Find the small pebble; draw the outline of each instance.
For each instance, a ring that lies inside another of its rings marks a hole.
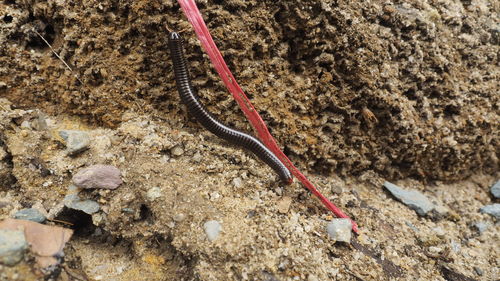
[[[31,125],[30,125],[29,121],[26,120],[22,122],[20,127],[24,129],[31,129]]]
[[[23,209],[17,212],[13,215],[13,218],[22,220],[26,220],[33,221],[39,223],[43,223],[46,219],[46,217],[41,213],[37,210],[33,208],[28,208],[30,209]]]
[[[332,185],[331,188],[331,190],[333,194],[337,194],[338,195],[343,193],[343,188],[339,185]]]
[[[483,213],[485,213],[493,216],[497,219],[500,219],[500,204],[497,203],[497,204],[488,205],[481,208],[480,207],[480,212]]]
[[[156,199],[161,197],[162,196],[162,192],[160,188],[158,187],[152,187],[147,191],[146,196],[149,201],[154,201]]]
[[[0,229],[0,263],[5,265],[12,266],[18,263],[23,258],[24,252],[28,247],[23,231],[14,230]]]
[[[488,229],[489,225],[485,222],[481,222],[483,221],[475,223],[474,222],[473,227],[479,232],[480,236],[482,234]]]
[[[199,163],[202,159],[202,155],[198,152],[197,152],[193,155],[192,159],[195,163]]]
[[[455,241],[453,239],[450,244],[451,244],[451,249],[455,252],[457,253],[460,252],[461,248],[461,245]]]
[[[222,228],[220,223],[218,221],[214,220],[210,220],[210,221],[205,222],[204,227],[205,232],[207,236],[208,240],[212,242],[212,241],[216,240]]]
[[[292,202],[292,198],[288,196],[285,196],[279,200],[277,204],[277,208],[280,213],[285,214],[287,213],[289,209]]]
[[[238,188],[242,187],[242,179],[238,177],[237,177],[233,179],[232,182],[235,187]]]
[[[170,149],[171,155],[176,156],[181,156],[184,152],[184,151],[180,145],[176,145],[178,146],[174,146],[171,150]]]
[[[92,215],[92,221],[94,225],[98,226],[102,224],[104,220],[103,216],[101,214],[97,213]]]
[[[444,238],[446,236],[446,232],[440,227],[436,227],[432,229],[439,238]]]
[[[63,131],[59,131],[59,135],[65,140],[67,149],[66,148],[66,153],[69,155],[75,155],[89,148],[90,141],[90,137],[89,136],[86,132],[74,130],[61,130]]]
[[[418,191],[414,190],[405,190],[389,182],[385,182],[384,187],[394,196],[399,200],[410,208],[416,211],[418,215],[423,216],[430,211],[434,209],[434,205],[428,198]]]
[[[482,276],[484,274],[483,270],[478,267],[474,267],[473,266],[474,270],[478,276]]]
[[[215,191],[213,192],[212,192],[209,194],[210,198],[210,200],[214,201],[215,200],[219,199],[221,196],[219,192]]]
[[[340,242],[350,243],[351,239],[352,231],[351,233],[352,227],[351,220],[343,218],[341,219],[334,219],[327,224],[326,229],[327,232],[330,238],[333,240]]]
[[[449,209],[447,207],[440,204],[434,204],[434,210],[437,214],[438,215],[442,217],[446,216],[449,212]]]
[[[184,220],[185,219],[185,215],[183,213],[179,213],[179,214],[174,215],[173,220],[177,222],[180,222]]]
[[[429,253],[436,254],[438,254],[442,252],[443,250],[442,248],[434,246],[430,246],[428,249]]]
[[[113,166],[109,165],[92,165],[92,166],[85,168],[81,170],[73,176],[73,183],[78,187],[88,189],[93,188],[116,189],[122,182],[120,175],[120,170]]]
[[[491,188],[491,193],[495,198],[499,199],[500,197],[500,180],[496,182]]]
[[[86,200],[82,201],[73,201],[69,203],[65,204],[68,208],[82,211],[90,215],[99,211],[100,210],[100,206],[97,202],[90,200]]]
[[[32,126],[34,129],[40,131],[49,129],[48,128],[48,126],[45,114],[41,112],[38,113],[38,118],[32,122]]]

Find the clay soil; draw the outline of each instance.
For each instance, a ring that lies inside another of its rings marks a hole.
[[[226,62],[287,155],[325,195],[358,222],[362,233],[349,245],[330,241],[324,228],[332,216],[298,183],[282,187],[271,169],[247,152],[232,146],[210,134],[187,113],[178,96],[166,41],[167,29],[182,30],[193,83],[204,104],[224,123],[247,132],[253,131],[211,66],[176,1],[36,1],[4,0],[0,2],[0,220],[22,208],[36,206],[52,212],[65,196],[73,173],[90,164],[112,164],[121,170],[124,183],[114,191],[89,190],[79,196],[99,202],[102,210],[98,214],[73,216],[75,235],[67,245],[61,272],[51,278],[64,280],[498,280],[500,264],[499,227],[494,218],[478,212],[480,207],[495,202],[488,189],[499,178],[500,130],[500,39],[499,2],[483,0],[461,1],[346,1],[312,0],[286,1],[228,0],[196,1]],[[382,187],[384,180],[420,191],[446,211],[422,218],[389,195]],[[90,149],[76,156],[68,157],[58,131],[66,128],[86,131],[92,138]],[[2,267],[0,279],[40,280],[28,258],[15,268]],[[220,221],[223,229],[217,240],[209,243],[202,226],[208,219]],[[482,234],[473,226],[480,221],[490,226]]]

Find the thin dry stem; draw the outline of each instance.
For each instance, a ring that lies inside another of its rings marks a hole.
[[[40,33],[35,30],[33,30],[47,45],[51,50],[56,57],[66,66],[75,77],[82,85],[83,83],[77,76],[73,71],[71,67],[64,61],[54,49],[51,45]]]

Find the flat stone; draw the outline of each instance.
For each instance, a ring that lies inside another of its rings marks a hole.
[[[418,215],[422,216],[426,215],[429,211],[433,210],[435,206],[427,197],[418,191],[414,190],[405,190],[389,182],[385,182],[384,187],[395,197],[410,208],[416,211]]]
[[[17,212],[13,215],[13,218],[17,219],[33,221],[35,222],[42,223],[46,220],[46,217],[36,209],[32,208],[28,208],[30,209],[23,209]]]
[[[91,215],[99,211],[100,210],[100,206],[97,202],[90,200],[85,200],[81,201],[73,201],[65,204],[65,206],[71,209],[79,210]]]
[[[24,252],[28,246],[23,231],[16,230],[0,229],[0,263],[8,266],[12,266],[18,263],[23,258]]]
[[[340,218],[338,219],[334,219],[327,224],[326,229],[327,232],[330,238],[335,241],[341,242],[350,243],[351,239],[352,231],[352,225],[350,219]]]
[[[210,221],[205,222],[204,227],[205,232],[209,241],[211,242],[217,239],[218,236],[222,228],[220,223],[218,221],[214,220],[210,220]]]
[[[59,135],[65,140],[67,149],[66,152],[69,155],[75,155],[89,148],[90,141],[90,137],[89,136],[86,132],[74,130],[61,130],[63,131],[59,131]]]
[[[485,213],[493,216],[497,219],[500,219],[500,204],[496,203],[498,204],[493,204],[482,207],[480,210],[481,213]]]
[[[500,180],[498,181],[492,186],[490,192],[491,190],[491,193],[494,197],[498,199],[499,197],[500,199]]]
[[[120,170],[113,166],[109,165],[93,165],[83,169],[73,176],[73,183],[78,187],[87,189],[92,188],[115,189],[122,183],[120,176]]]

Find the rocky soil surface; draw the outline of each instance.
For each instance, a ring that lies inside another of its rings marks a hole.
[[[44,278],[60,280],[498,280],[500,266],[498,193],[500,141],[500,22],[498,1],[336,1],[322,0],[278,1],[197,1],[216,42],[233,73],[288,156],[326,196],[357,221],[362,232],[348,243],[332,240],[331,214],[297,182],[287,187],[279,183],[272,170],[250,154],[219,139],[197,124],[187,113],[176,91],[164,28],[183,30],[193,83],[206,106],[224,123],[251,133],[250,126],[218,78],[176,1],[4,1],[0,2],[0,220],[15,217],[74,229],[57,267],[39,272],[33,254],[21,243],[17,250],[4,248],[4,241],[24,241],[18,231],[0,231],[0,261],[9,260],[10,265],[0,264],[0,280],[40,280]]]

